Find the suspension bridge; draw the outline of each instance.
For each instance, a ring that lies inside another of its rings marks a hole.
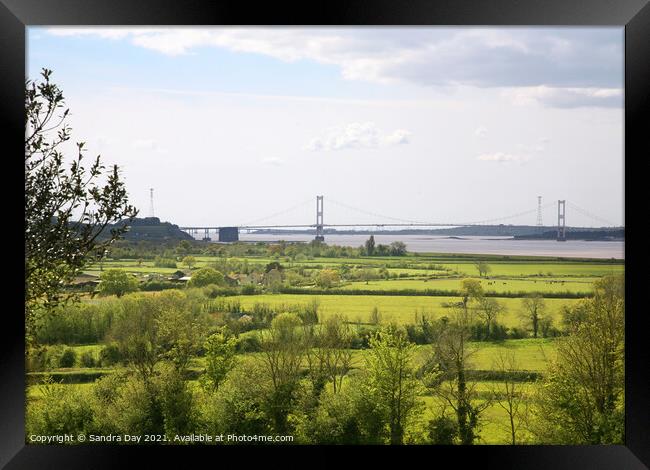
[[[196,238],[203,232],[202,239],[206,241],[212,240],[212,234],[217,235],[219,242],[231,242],[238,241],[240,231],[247,231],[277,229],[313,229],[316,241],[325,241],[325,228],[334,228],[353,227],[357,228],[370,227],[379,229],[389,227],[432,228],[437,227],[466,227],[496,225],[508,220],[537,213],[537,225],[542,228],[542,210],[557,204],[557,241],[566,241],[566,209],[567,205],[583,215],[613,227],[615,224],[592,214],[576,205],[563,200],[558,200],[542,205],[540,196],[536,207],[532,209],[502,217],[477,221],[422,221],[405,219],[378,214],[335,201],[330,201],[337,205],[357,212],[376,217],[383,221],[379,223],[324,223],[324,195],[316,196],[315,223],[309,224],[302,223],[292,224],[263,224],[262,222],[290,212],[305,203],[300,204],[257,220],[239,225],[223,226],[184,226],[179,228]]]

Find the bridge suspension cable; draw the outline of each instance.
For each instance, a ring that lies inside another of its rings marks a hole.
[[[328,202],[363,214],[381,218],[382,219],[388,219],[399,222],[406,223],[426,224],[427,222],[406,219],[387,216],[351,206],[341,202],[328,198]]]
[[[615,226],[619,225],[610,221],[595,215],[568,200],[567,203],[571,208],[588,217],[599,222],[604,223],[608,226]]]
[[[255,225],[266,220],[271,219],[278,216],[286,214],[306,205],[314,202],[311,200],[307,200],[288,208],[283,210],[261,218],[245,223],[239,224],[239,226],[248,226]]]
[[[544,209],[553,206],[556,202],[550,202],[538,207],[517,213],[507,216],[478,221],[466,222],[459,225],[488,225],[503,221],[512,219],[538,212],[539,209]]]
[[[535,208],[507,216],[477,221],[457,223],[459,222],[445,224],[440,222],[436,222],[406,219],[384,215],[362,209],[337,201],[328,198],[328,201],[337,205],[368,215],[382,219],[387,219],[403,223],[423,225],[447,225],[451,226],[468,225],[485,225],[515,218],[534,213],[535,213],[541,208],[535,207]],[[554,205],[554,202],[549,202],[540,207],[543,209]],[[380,223],[377,225],[385,225],[387,224]]]

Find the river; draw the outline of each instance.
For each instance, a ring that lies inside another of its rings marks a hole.
[[[554,240],[515,240],[511,237],[465,236],[454,238],[443,236],[421,235],[396,235],[383,234],[374,236],[376,244],[383,244],[388,245],[394,241],[404,242],[409,252],[455,253],[542,256],[596,258],[609,258],[624,259],[624,241],[589,241],[571,240],[563,242],[558,242]],[[313,240],[313,235],[301,234],[288,234],[280,235],[240,233],[240,241],[277,241],[281,239],[289,242],[294,241],[302,241],[307,242]],[[333,245],[359,247],[367,240],[369,235],[335,235],[325,234],[325,243]]]

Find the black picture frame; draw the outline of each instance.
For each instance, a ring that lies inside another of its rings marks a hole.
[[[453,462],[456,468],[471,459],[488,468],[549,468],[640,469],[650,467],[650,373],[647,334],[643,327],[645,312],[642,308],[644,278],[641,269],[649,251],[642,244],[642,226],[646,211],[632,209],[634,200],[646,201],[648,144],[647,140],[650,118],[650,6],[647,0],[493,0],[480,2],[476,0],[413,0],[401,2],[386,0],[311,1],[298,4],[267,2],[253,5],[247,2],[198,0],[176,1],[166,0],[0,0],[0,86],[1,102],[0,124],[6,133],[2,148],[6,170],[5,181],[19,182],[18,156],[24,133],[25,30],[27,26],[54,25],[366,25],[619,26],[625,28],[625,124],[626,278],[626,445],[617,446],[510,446],[363,448],[347,449],[349,453],[382,458],[388,453],[398,452],[408,465],[412,456],[428,464]],[[226,457],[240,459],[246,466],[249,452],[262,450],[272,458],[281,451],[295,452],[296,448],[283,446],[243,447],[116,446],[106,445],[51,446],[25,445],[24,426],[25,386],[24,349],[24,317],[20,315],[22,298],[16,294],[7,304],[2,320],[0,349],[0,389],[2,414],[0,418],[0,464],[10,468],[112,468],[133,462],[136,454],[168,464],[177,456],[190,465],[196,453],[204,454],[215,465],[224,466]],[[19,183],[5,197],[5,231],[7,247],[20,247],[22,236],[18,228],[24,210],[18,206]],[[24,289],[17,270],[8,269],[5,287],[7,298]],[[309,445],[307,464],[331,455],[331,449]]]

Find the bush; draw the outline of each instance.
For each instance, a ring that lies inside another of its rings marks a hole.
[[[259,289],[253,284],[247,284],[241,287],[241,294],[244,295],[254,295],[259,293]]]
[[[178,288],[178,284],[173,283],[168,281],[155,280],[151,280],[141,285],[140,289],[143,291],[159,291],[167,289],[171,289]]]
[[[110,269],[102,273],[98,290],[101,295],[115,295],[118,297],[130,292],[134,292],[138,290],[139,284],[135,277],[119,269]]]
[[[170,258],[156,257],[154,260],[154,267],[171,268],[176,269],[177,265],[175,260]]]
[[[121,361],[121,356],[119,348],[117,344],[112,343],[103,347],[100,352],[99,359],[99,363],[104,367],[109,367],[114,365]]]
[[[240,294],[239,288],[235,287],[225,287],[214,284],[210,284],[203,288],[203,294],[207,297],[212,299],[221,296],[235,296]]]
[[[458,435],[458,427],[456,421],[446,416],[440,416],[440,417],[430,420],[428,424],[428,433],[431,444],[442,445],[453,445],[457,435]]]
[[[80,361],[82,366],[88,368],[90,368],[95,367],[96,363],[95,357],[92,351],[85,351],[80,357]]]
[[[119,309],[119,304],[113,300],[108,300],[97,304],[79,303],[71,303],[43,313],[41,320],[36,332],[37,341],[41,344],[53,344],[60,343],[69,345],[94,343],[102,341],[111,324],[115,311]]]
[[[511,339],[523,339],[528,337],[529,336],[528,331],[524,330],[526,329],[515,327],[513,327],[508,330],[508,337]]]
[[[58,436],[65,434],[74,434],[92,432],[93,413],[92,402],[87,393],[76,387],[54,383],[50,380],[39,386],[42,396],[40,400],[33,402],[28,406],[25,426],[27,434]]]
[[[236,351],[240,353],[254,352],[258,352],[262,350],[261,343],[257,335],[247,335],[245,336],[240,336],[239,340],[236,346]]]
[[[203,287],[211,284],[222,285],[224,284],[224,275],[220,272],[212,268],[201,268],[192,274],[190,281],[188,283],[188,287]]]
[[[59,360],[59,367],[63,368],[67,368],[74,367],[76,360],[76,354],[74,350],[70,348],[64,349],[64,351]]]
[[[351,349],[369,349],[369,344],[370,338],[372,334],[375,330],[374,328],[360,327],[353,336],[351,342]]]

